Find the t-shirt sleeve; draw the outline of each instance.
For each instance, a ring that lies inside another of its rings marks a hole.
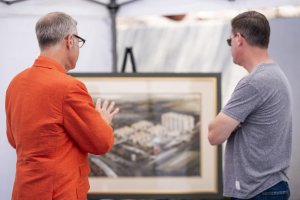
[[[223,113],[242,123],[254,110],[262,104],[262,99],[260,95],[258,90],[255,87],[248,83],[239,83],[236,87],[230,99],[223,109],[222,110]]]
[[[112,127],[103,120],[100,115],[96,110],[91,97],[88,93],[86,88],[82,82],[75,80],[68,88],[64,99],[63,108],[64,127],[70,136],[80,148],[84,151],[95,154],[102,154],[106,152],[111,149],[114,141],[113,131]]]

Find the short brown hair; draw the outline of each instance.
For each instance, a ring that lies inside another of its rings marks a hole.
[[[269,42],[270,32],[270,28],[269,23],[266,17],[262,14],[258,12],[254,11],[248,11],[238,15],[232,19],[231,24],[232,29],[232,33],[235,34],[238,32],[243,36],[250,45],[255,46],[262,48],[268,48]]]

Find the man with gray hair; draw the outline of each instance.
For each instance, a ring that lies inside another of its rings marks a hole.
[[[291,91],[288,79],[283,72],[278,64],[272,60],[268,53],[268,49],[270,33],[270,27],[268,21],[264,15],[255,11],[250,11],[239,14],[231,20],[231,35],[227,42],[231,49],[232,58],[234,63],[244,67],[249,73],[237,85],[229,101],[218,115],[209,125],[209,142],[214,145],[221,144],[227,140],[225,155],[224,174],[224,196],[230,197],[234,200],[244,199],[259,200],[287,200],[290,195],[287,172],[290,164],[291,154],[292,126]]]
[[[9,143],[16,149],[17,156],[16,173],[12,197],[13,200],[86,200],[89,187],[88,176],[90,169],[88,163],[88,153],[103,154],[111,149],[114,141],[113,130],[110,124],[113,118],[118,112],[118,108],[115,108],[114,103],[107,100],[102,103],[99,98],[95,106],[84,84],[78,80],[65,73],[75,67],[79,54],[79,49],[86,41],[77,34],[76,21],[68,15],[60,12],[54,12],[44,16],[36,23],[36,34],[41,52],[32,67],[26,69],[13,78],[6,92],[6,113],[7,135]]]

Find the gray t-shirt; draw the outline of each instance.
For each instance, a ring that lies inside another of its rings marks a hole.
[[[288,179],[286,170],[289,166],[291,155],[292,125],[291,102],[291,94],[290,86],[286,77],[278,65],[274,63],[267,64],[259,64],[255,70],[241,80],[236,87],[229,101],[222,111],[225,114],[240,122],[240,126],[228,137],[225,153],[224,180],[224,196],[247,199],[253,197],[283,180],[287,181]]]

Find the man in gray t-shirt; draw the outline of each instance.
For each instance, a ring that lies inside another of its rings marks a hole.
[[[291,154],[292,126],[291,103],[291,95],[289,83],[286,77],[278,65],[272,61],[267,51],[269,41],[270,29],[267,19],[260,13],[254,11],[250,11],[238,15],[231,21],[232,29],[231,38],[227,41],[231,48],[232,56],[235,63],[244,67],[250,73],[240,81],[236,87],[229,101],[215,119],[209,126],[209,140],[212,145],[221,144],[227,139],[225,155],[224,176],[224,196],[232,197],[234,199],[260,199],[260,195],[267,199],[280,199],[285,200],[289,198],[289,192],[287,172],[290,162]]]

